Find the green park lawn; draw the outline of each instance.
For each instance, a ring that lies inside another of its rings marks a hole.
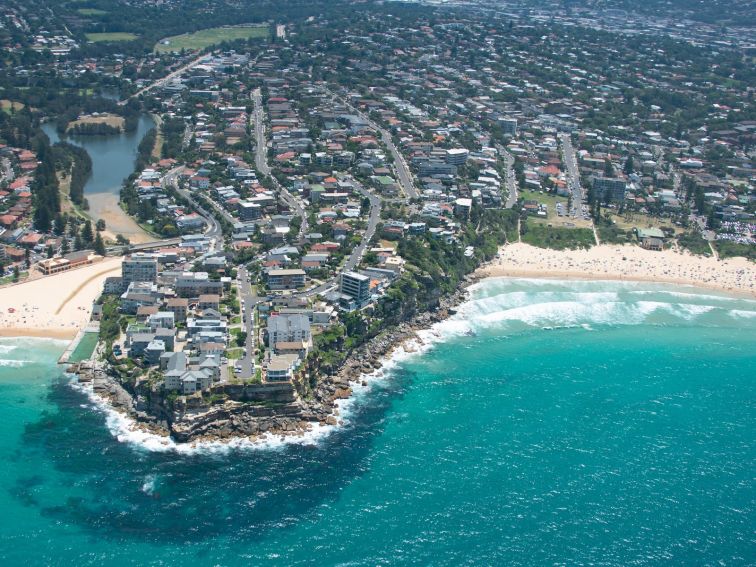
[[[107,33],[85,33],[87,39],[92,42],[107,42],[130,41],[137,39],[138,36],[134,34],[126,32],[111,32]]]
[[[200,30],[196,32],[169,37],[162,40],[154,47],[157,52],[164,52],[179,51],[183,49],[190,50],[201,50],[210,46],[226,41],[230,41],[242,39],[261,38],[267,37],[269,33],[268,26],[240,26],[238,27],[219,27]]]
[[[573,228],[553,227],[540,223],[531,223],[529,218],[522,238],[522,242],[538,247],[560,250],[566,249],[589,248],[595,244],[593,232],[591,229],[583,228]]]

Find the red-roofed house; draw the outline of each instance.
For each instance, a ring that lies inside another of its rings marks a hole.
[[[15,215],[8,214],[0,216],[0,225],[6,228],[10,229],[15,227],[18,221],[18,217]]]

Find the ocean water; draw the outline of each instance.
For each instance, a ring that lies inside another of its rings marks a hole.
[[[108,428],[115,425],[53,365],[65,344],[53,341],[0,339],[0,396],[4,403],[0,431],[0,564],[5,565],[582,565],[747,565],[756,563],[754,466],[756,459],[756,302],[688,288],[635,283],[490,280],[473,288],[472,297],[454,318],[425,333],[426,346],[402,356],[342,411],[346,424],[312,443],[251,449],[148,450],[129,435],[117,440]]]

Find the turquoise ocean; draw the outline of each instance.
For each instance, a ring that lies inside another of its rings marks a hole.
[[[423,334],[427,344],[398,358],[341,412],[346,424],[311,443],[237,449],[151,450],[127,436],[113,437],[113,422],[54,365],[66,344],[48,340],[0,339],[0,564],[5,565],[565,565],[756,565],[756,301],[686,287],[636,283],[494,279],[478,284],[457,315]]]

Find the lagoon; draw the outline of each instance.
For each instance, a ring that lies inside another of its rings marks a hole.
[[[116,135],[68,136],[64,140],[86,149],[92,160],[92,174],[84,188],[84,196],[89,204],[89,214],[92,218],[105,220],[108,232],[114,234],[122,234],[134,243],[146,242],[155,239],[147,233],[119,207],[119,195],[124,180],[133,173],[138,145],[145,135],[154,125],[152,118],[146,115],[139,118],[137,130]],[[50,139],[52,145],[61,139],[53,123],[46,123],[41,127]]]

